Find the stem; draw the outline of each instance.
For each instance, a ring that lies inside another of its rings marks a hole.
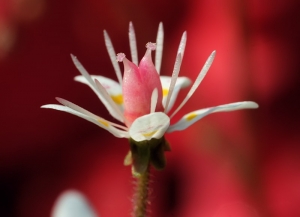
[[[134,195],[133,208],[133,217],[146,217],[147,210],[147,206],[149,203],[148,199],[149,193],[149,178],[150,170],[149,165],[147,169],[147,170],[137,178],[136,186]]]

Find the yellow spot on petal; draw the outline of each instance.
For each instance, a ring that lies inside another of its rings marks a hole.
[[[164,97],[168,95],[169,91],[168,89],[163,89],[163,95]]]
[[[187,121],[190,121],[196,117],[197,117],[197,114],[193,113],[188,114],[185,118]]]
[[[120,95],[112,95],[111,97],[114,102],[118,105],[122,105],[123,103],[123,98],[122,94],[118,94]]]
[[[154,132],[145,133],[141,134],[145,137],[150,137],[154,135],[157,131],[152,131]]]
[[[101,120],[99,120],[97,121],[106,127],[109,127],[109,123],[107,121],[103,120],[99,119]]]

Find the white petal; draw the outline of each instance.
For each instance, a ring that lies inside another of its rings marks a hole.
[[[92,80],[93,80],[97,79],[102,85],[106,90],[113,100],[118,106],[121,111],[123,111],[123,103],[122,88],[120,85],[120,84],[113,80],[102,76],[91,75]],[[92,85],[81,75],[80,75],[73,78],[77,81],[87,85],[92,89],[94,90]],[[99,93],[98,91],[94,91],[97,95],[100,99]]]
[[[214,107],[202,109],[195,111],[189,113],[185,115],[175,124],[170,126],[167,132],[170,132],[183,130],[190,126],[205,116],[216,112],[227,112],[236,110],[247,109],[253,109],[258,108],[258,104],[254,102],[248,101],[244,101],[246,102],[239,102],[227,104],[222,105]]]
[[[179,111],[193,94],[198,87],[205,76],[211,65],[215,57],[216,52],[214,50],[207,60],[204,65],[199,74],[190,90],[187,95],[183,101],[173,113],[170,117],[171,118]]]
[[[84,196],[80,193],[76,191],[72,190],[69,190],[60,195],[58,199],[56,201],[53,208],[52,212],[51,217],[97,217],[96,213],[95,212]]]
[[[128,132],[120,130],[112,126],[112,123],[102,118],[97,116],[78,106],[70,102],[65,100],[67,102],[63,103],[69,106],[65,106],[53,104],[44,105],[40,108],[48,108],[66,112],[75,115],[93,123],[106,130],[113,134],[115,137],[122,138],[129,138],[129,136]],[[90,113],[91,115],[87,114]]]
[[[159,75],[160,73],[162,59],[163,45],[164,33],[163,26],[162,22],[160,22],[157,34],[156,44],[155,61],[155,67],[158,73]]]
[[[173,71],[171,80],[169,88],[169,90],[166,101],[165,108],[164,112],[167,113],[170,100],[176,83],[176,79],[177,80],[181,65],[182,62],[181,53],[179,53],[176,58],[176,59]]]
[[[191,80],[189,78],[185,77],[178,77],[176,81],[172,95],[167,109],[166,112],[167,113],[170,111],[174,104],[179,92],[179,90],[188,86],[191,84]],[[163,104],[165,108],[166,106],[167,97],[169,93],[169,89],[171,81],[171,77],[169,76],[160,76],[161,84],[162,82],[163,94]]]
[[[120,67],[116,59],[116,54],[114,49],[110,38],[107,32],[104,29],[104,38],[106,47],[110,58],[114,69],[119,82],[122,87],[122,76],[121,72]]]
[[[158,96],[158,92],[157,88],[155,88],[152,93],[151,98],[151,102],[150,113],[156,112],[155,111],[157,103]]]
[[[141,141],[150,140],[154,138],[158,139],[162,137],[168,128],[170,123],[170,121],[169,117],[162,112],[155,112],[157,113],[152,113],[138,118],[133,122],[129,130],[129,134],[132,139],[136,141]]]
[[[101,92],[98,89],[95,83],[92,79],[88,72],[86,70],[74,55],[71,55],[73,61],[76,67],[82,75],[87,81],[90,85],[90,86],[93,90],[98,96],[101,101],[105,106],[111,115],[118,120],[122,122],[123,122],[123,115],[119,115],[121,114],[116,110],[114,108],[105,98]]]
[[[132,61],[134,64],[138,65],[138,61],[137,46],[135,33],[134,28],[132,22],[130,22],[129,27],[129,41],[131,53]]]

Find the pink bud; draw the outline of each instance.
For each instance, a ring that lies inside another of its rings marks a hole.
[[[124,66],[123,87],[122,85],[123,93],[124,111],[125,123],[129,128],[135,119],[139,117],[150,113],[151,101],[151,96],[154,89],[157,88],[158,92],[158,100],[155,111],[163,111],[162,100],[162,87],[159,76],[156,70],[152,61],[151,54],[151,50],[155,49],[155,44],[151,43],[147,43],[147,50],[145,55],[142,59],[138,67],[123,56],[122,58]]]

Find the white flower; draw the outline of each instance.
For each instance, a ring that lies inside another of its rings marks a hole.
[[[125,126],[117,124],[102,118],[64,99],[56,98],[62,105],[51,104],[42,106],[42,108],[49,108],[67,112],[85,119],[108,131],[115,136],[121,138],[130,138],[131,144],[131,150],[125,160],[125,164],[130,164],[134,158],[133,167],[134,174],[141,173],[146,169],[149,161],[157,168],[163,168],[165,163],[162,152],[170,149],[164,138],[164,134],[186,129],[194,123],[207,115],[217,112],[225,112],[243,109],[251,109],[258,108],[257,103],[250,101],[238,102],[197,110],[184,115],[177,123],[170,125],[170,119],[180,110],[193,94],[205,76],[211,65],[215,57],[216,52],[214,50],[208,58],[184,100],[171,115],[168,114],[174,104],[180,89],[190,86],[191,82],[187,77],[178,77],[184,53],[186,42],[186,32],[183,33],[178,49],[173,71],[172,77],[166,76],[159,76],[161,64],[163,47],[163,40],[164,36],[162,23],[159,25],[156,42],[146,44],[147,50],[145,55],[138,67],[138,60],[136,40],[134,29],[132,23],[129,24],[129,39],[132,62],[125,58],[125,55],[121,53],[117,56],[118,61],[123,61],[124,65],[124,76],[123,81],[120,66],[116,60],[116,56],[112,43],[106,31],[104,31],[104,40],[118,80],[118,82],[102,76],[90,75],[80,63],[75,56],[71,55],[73,61],[82,76],[76,76],[75,80],[88,85],[96,94],[112,116],[119,121],[124,123]],[[151,51],[156,49],[154,66],[151,57]],[[139,156],[142,151],[144,154],[144,158]],[[136,151],[135,144],[141,149]],[[161,149],[156,147],[160,144]],[[144,148],[148,150],[141,150]]]
[[[248,109],[259,108],[255,102],[248,101],[232,103],[209,108],[202,109],[191,112],[185,115],[176,123],[170,126],[170,120],[183,106],[193,94],[205,76],[211,65],[215,56],[215,51],[210,55],[199,74],[183,102],[178,107],[170,116],[168,113],[174,104],[180,89],[189,86],[191,82],[187,77],[178,77],[186,43],[186,32],[184,32],[179,46],[173,72],[172,77],[166,76],[160,76],[160,80],[162,85],[163,95],[162,103],[164,107],[164,112],[155,112],[155,108],[157,103],[157,90],[153,90],[150,108],[150,113],[136,119],[129,128],[109,121],[102,118],[66,100],[59,98],[55,98],[63,105],[50,104],[41,106],[44,108],[49,108],[67,112],[85,119],[105,129],[117,137],[124,138],[131,138],[137,141],[150,140],[153,138],[160,139],[166,132],[168,133],[179,130],[184,130],[205,116],[217,112],[224,112],[242,109]],[[102,76],[90,75],[80,63],[75,56],[71,55],[74,64],[82,75],[75,77],[75,80],[88,85],[97,95],[101,101],[106,107],[110,114],[116,119],[124,123],[122,85],[122,77],[120,67],[116,60],[116,55],[110,39],[106,31],[104,31],[104,37],[106,46],[119,82],[113,80]],[[163,28],[162,23],[160,23],[157,36],[156,44],[155,63],[155,67],[158,73],[160,72],[163,46]],[[129,30],[129,38],[132,60],[135,65],[138,65],[138,61],[135,34],[132,23],[130,23]]]
[[[92,208],[88,201],[87,200],[84,195],[83,196],[80,192],[73,190],[68,190],[61,194],[55,203],[52,212],[51,217],[96,217],[98,216]]]

